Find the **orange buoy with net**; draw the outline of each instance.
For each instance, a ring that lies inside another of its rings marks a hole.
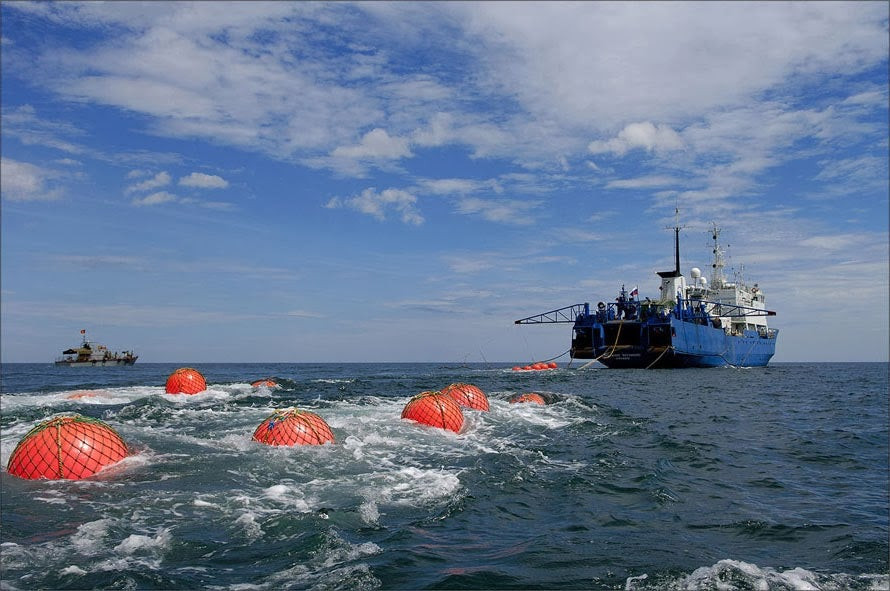
[[[509,403],[534,403],[542,405],[545,405],[546,403],[543,397],[536,393],[526,393],[522,394],[517,394],[510,398]]]
[[[100,393],[95,391],[78,391],[66,396],[66,399],[71,399],[92,398],[100,395]]]
[[[459,405],[451,396],[439,392],[425,391],[415,396],[407,403],[402,412],[401,418],[413,420],[429,426],[450,430],[458,433],[463,426],[464,418]]]
[[[556,369],[558,368],[558,364],[555,362],[552,362],[548,363],[548,368],[551,369]]]
[[[270,378],[266,378],[268,379],[263,379],[255,381],[251,384],[253,388],[258,388],[264,386],[269,388],[273,388],[278,386],[277,382],[276,382]]]
[[[165,389],[167,393],[174,394],[182,393],[185,394],[194,394],[206,390],[206,382],[204,376],[198,371],[192,368],[179,368],[170,375],[167,380]]]
[[[128,447],[116,431],[100,420],[76,414],[49,419],[38,424],[25,435],[15,448],[8,462],[7,471],[11,474],[26,479],[82,479],[93,475],[103,468],[128,456]]]
[[[483,391],[476,386],[465,383],[454,383],[443,389],[441,392],[450,396],[462,407],[485,411],[489,411],[489,403],[487,398]]]
[[[314,413],[292,408],[277,411],[262,422],[254,432],[252,439],[264,444],[274,446],[313,445],[319,445],[330,442],[334,444],[334,436],[329,426],[321,417]]]

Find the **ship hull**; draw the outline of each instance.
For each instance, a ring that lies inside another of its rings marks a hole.
[[[63,360],[55,362],[55,365],[61,366],[80,367],[107,366],[135,365],[136,358],[131,358],[129,359],[90,360],[86,361],[69,361]]]
[[[744,335],[729,335],[722,329],[702,323],[683,321],[672,317],[669,322],[662,323],[632,322],[610,322],[600,326],[602,330],[593,332],[603,337],[591,339],[590,347],[573,347],[573,357],[594,359],[610,368],[644,369],[667,368],[699,368],[728,366],[741,367],[757,367],[766,366],[774,354],[778,330],[773,332],[769,337],[763,337],[753,330]]]

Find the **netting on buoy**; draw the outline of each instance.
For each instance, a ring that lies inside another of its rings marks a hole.
[[[267,379],[262,379],[252,382],[251,387],[258,388],[264,386],[268,388],[274,388],[278,386],[277,382],[270,378],[265,378]]]
[[[288,446],[309,444],[318,445],[329,442],[334,444],[334,437],[329,425],[317,414],[293,408],[277,411],[262,422],[254,432],[252,439],[261,443],[274,446]]]
[[[539,394],[535,393],[524,393],[522,394],[517,394],[511,397],[509,401],[511,403],[534,403],[543,405],[547,404],[543,397]]]
[[[413,420],[426,425],[449,430],[459,432],[463,425],[464,418],[459,405],[451,396],[439,392],[425,391],[415,396],[407,403],[402,412],[401,418]]]
[[[443,389],[442,393],[450,396],[462,407],[485,411],[489,411],[489,403],[487,397],[481,389],[474,385],[463,383],[454,383]]]
[[[128,447],[116,431],[100,420],[77,415],[52,418],[39,423],[26,434],[15,448],[8,462],[7,471],[16,476],[27,479],[79,479],[91,476],[103,468],[128,456]]]
[[[206,382],[204,376],[198,371],[192,368],[179,368],[168,377],[165,388],[166,392],[172,394],[184,393],[185,394],[194,394],[206,390]]]
[[[515,366],[511,369],[514,371],[538,371],[556,369],[558,368],[558,364],[554,362],[538,362],[529,365],[521,366]]]

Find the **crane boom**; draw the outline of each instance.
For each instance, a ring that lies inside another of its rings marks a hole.
[[[584,314],[589,314],[589,303],[575,304],[533,316],[517,320],[513,323],[518,324],[533,324],[556,323],[575,323],[579,315]]]

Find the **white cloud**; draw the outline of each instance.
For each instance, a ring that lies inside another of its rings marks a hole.
[[[383,129],[375,128],[364,135],[357,145],[336,147],[331,154],[334,158],[364,159],[397,159],[412,156],[406,139],[391,136]]]
[[[531,201],[511,200],[500,199],[490,200],[472,197],[460,199],[457,205],[457,211],[462,214],[478,215],[489,221],[513,225],[528,225],[534,223],[534,218],[530,214],[531,210],[535,209],[539,206],[538,202]]]
[[[635,3],[591,3],[458,3],[452,10],[464,18],[464,27],[494,90],[516,98],[534,118],[550,118],[583,125],[585,130],[606,129],[615,124],[647,119],[663,121],[692,116],[723,106],[740,104],[795,74],[818,72],[854,72],[887,59],[886,9],[880,5],[833,3]]]
[[[48,189],[45,184],[48,178],[55,176],[52,172],[29,163],[19,161],[4,157],[0,159],[0,191],[5,199],[12,201],[47,201],[57,199],[61,194],[60,189]]]
[[[125,188],[125,193],[128,194],[135,192],[149,191],[150,190],[168,185],[171,181],[171,177],[168,172],[163,171],[158,173],[153,177],[142,182],[131,185]]]
[[[180,178],[178,184],[182,186],[186,186],[202,188],[225,188],[229,186],[229,182],[216,175],[210,175],[198,172],[194,172],[184,177]]]
[[[611,181],[606,184],[606,188],[630,189],[649,188],[678,185],[682,182],[674,177],[653,175],[654,176],[644,176],[632,179],[623,179]]]
[[[396,189],[386,189],[378,193],[375,188],[367,188],[360,195],[343,199],[336,197],[329,200],[324,207],[331,209],[346,207],[371,216],[383,222],[386,218],[386,210],[395,210],[403,223],[414,225],[421,225],[425,220],[416,207],[417,198],[407,191]]]
[[[50,120],[39,118],[33,106],[27,104],[15,107],[3,107],[2,114],[2,127],[4,137],[15,137],[25,145],[46,147],[72,154],[81,155],[90,152],[84,146],[62,138],[61,136],[75,137],[80,138],[84,136],[84,132],[73,124],[60,120]]]
[[[622,154],[637,148],[656,153],[681,147],[680,137],[669,124],[683,129],[706,115],[750,103],[794,76],[858,72],[887,59],[886,12],[880,3],[765,3],[754,9],[747,3],[593,3],[422,3],[417,5],[268,3],[233,4],[220,12],[213,3],[164,3],[156,7],[122,3],[98,6],[61,3],[46,8],[14,3],[9,6],[75,25],[103,25],[118,36],[86,47],[41,53],[38,82],[71,99],[102,104],[150,116],[149,132],[176,137],[200,138],[355,175],[364,175],[368,160],[377,166],[410,157],[418,147],[466,146],[474,158],[504,157],[529,168],[548,162],[564,171],[571,162],[565,155],[580,152],[590,139],[623,127],[623,135],[591,143],[593,152]],[[448,53],[438,66],[418,74],[405,67],[405,56],[434,47]],[[873,90],[860,93],[854,104],[880,100]]]
[[[619,132],[616,137],[605,141],[600,140],[592,141],[588,146],[588,151],[595,154],[612,153],[621,157],[631,150],[638,148],[651,152],[665,152],[683,148],[684,144],[678,133],[668,126],[654,124],[647,121],[645,122],[631,123]]]
[[[442,179],[425,179],[417,183],[423,191],[434,194],[439,195],[466,194],[478,191],[487,187],[491,187],[492,183],[470,179],[454,178],[446,178]]]
[[[132,205],[137,206],[150,206],[162,204],[164,203],[175,202],[179,200],[177,196],[165,191],[159,191],[140,198],[134,198],[132,201]]]

